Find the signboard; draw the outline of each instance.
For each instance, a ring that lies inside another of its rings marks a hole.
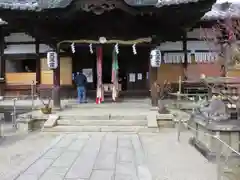
[[[140,80],[142,80],[142,73],[138,73],[137,75],[137,79]]]
[[[56,69],[58,66],[58,62],[57,53],[55,52],[48,52],[47,55],[47,63],[49,68],[52,69]]]
[[[86,76],[87,80],[88,83],[92,83],[93,81],[93,73],[92,69],[82,69],[82,73]]]
[[[161,65],[161,60],[162,62],[161,55],[161,51],[157,49],[155,49],[151,51],[150,56],[150,63],[152,67],[160,67]]]
[[[129,73],[129,82],[135,82],[136,81],[135,78],[136,80],[135,73]]]

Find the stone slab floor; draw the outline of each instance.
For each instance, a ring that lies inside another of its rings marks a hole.
[[[187,143],[190,136],[190,132],[186,132],[182,133],[181,142],[177,144],[176,137],[176,130],[170,129],[155,133],[142,134],[128,133],[71,133],[66,134],[48,133],[35,133],[24,137],[15,141],[6,139],[0,143],[0,179],[3,180],[216,180],[216,166],[208,162],[192,147]]]

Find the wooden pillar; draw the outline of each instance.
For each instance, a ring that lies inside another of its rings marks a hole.
[[[184,75],[183,80],[186,80],[188,78],[187,75],[186,71],[187,73],[188,60],[188,56],[187,41],[187,34],[188,33],[184,32],[182,43],[183,52],[184,54],[183,69],[183,73]]]
[[[158,107],[158,96],[159,98],[157,83],[157,78],[158,68],[156,67],[151,67],[151,64],[150,66],[150,79],[151,95],[151,105],[154,107]]]
[[[158,102],[159,94],[158,92],[157,81],[158,67],[153,67],[152,68],[151,63],[149,58],[149,76],[150,86],[151,104],[154,107],[158,107]],[[149,56],[150,58],[150,53],[152,49],[151,47],[149,54]],[[155,46],[154,47],[155,49]]]
[[[57,47],[56,49],[58,61],[57,60],[58,64],[57,68],[53,70],[53,87],[52,91],[53,107],[56,109],[60,109],[61,107],[60,90],[60,47]]]
[[[5,63],[4,48],[5,45],[4,38],[3,26],[0,26],[0,96],[4,96],[5,92],[4,94],[5,84]]]
[[[36,40],[35,50],[36,52],[36,83],[37,85],[41,83],[41,67],[40,52],[40,45],[38,40]]]

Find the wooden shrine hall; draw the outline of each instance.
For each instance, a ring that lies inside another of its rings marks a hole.
[[[142,1],[132,0],[68,0],[52,1],[48,0],[40,1],[36,0],[26,1],[18,0],[12,1],[4,0],[0,0],[0,16],[6,23],[2,24],[0,29],[0,63],[1,67],[0,72],[2,89],[6,89],[8,76],[5,67],[6,60],[12,56],[4,54],[4,48],[14,42],[5,42],[7,36],[13,32],[24,32],[34,38],[34,47],[33,59],[35,59],[35,77],[40,95],[53,89],[53,100],[56,107],[60,106],[60,98],[74,89],[72,82],[72,74],[82,69],[91,74],[98,72],[102,75],[101,79],[107,83],[112,83],[112,79],[107,75],[112,73],[112,69],[113,59],[118,61],[119,73],[123,82],[127,77],[127,82],[122,84],[123,88],[136,95],[136,91],[148,92],[152,84],[157,80],[158,68],[152,67],[149,64],[150,51],[163,42],[168,41],[181,41],[183,50],[185,53],[182,63],[183,69],[187,63],[186,34],[189,28],[193,27],[200,19],[204,14],[210,10],[215,0],[182,0],[172,1],[166,0],[158,1],[140,0]],[[46,65],[46,57],[48,51],[53,51],[57,53],[58,64],[55,70],[49,70]],[[98,78],[99,74],[89,77],[89,89],[94,90],[98,87]],[[49,47],[44,53],[41,49],[42,44],[48,45]],[[98,67],[98,61],[102,61],[102,67]],[[26,78],[23,74],[22,79]]]

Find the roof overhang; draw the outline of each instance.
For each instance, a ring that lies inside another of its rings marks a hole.
[[[39,11],[46,9],[63,8],[65,8],[71,4],[74,0],[0,0],[0,8],[7,9],[20,10]],[[185,4],[195,2],[202,1],[200,0],[121,0],[123,1],[130,6],[152,6],[159,7],[171,5]],[[77,0],[79,1],[88,2],[85,0]]]
[[[133,6],[154,6],[159,8],[163,6],[173,5],[184,4],[193,2],[197,2],[200,0],[124,0],[128,5]]]
[[[212,6],[212,10],[206,13],[202,18],[202,20],[214,20],[230,18],[240,18],[240,0],[217,0],[217,2]]]

